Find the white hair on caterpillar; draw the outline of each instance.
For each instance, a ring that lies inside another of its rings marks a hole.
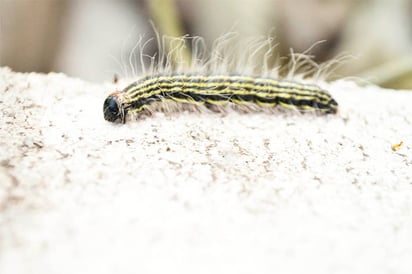
[[[295,110],[328,113],[337,113],[337,104],[328,92],[312,84],[324,81],[336,65],[346,58],[346,55],[323,64],[317,64],[309,53],[318,43],[302,53],[294,53],[292,49],[287,59],[276,56],[276,45],[272,37],[262,37],[239,41],[236,32],[228,32],[217,39],[209,50],[203,37],[192,37],[188,36],[178,37],[161,36],[156,33],[156,38],[144,40],[142,35],[127,58],[133,78],[128,77],[119,81],[121,85],[127,81],[133,82],[121,91],[111,94],[105,102],[104,107],[105,118],[110,121],[121,120],[125,123],[126,113],[137,113],[139,117],[159,111],[168,113],[186,110],[202,112],[206,110],[211,111],[226,112],[227,105],[241,112],[260,111],[273,113],[277,108],[266,108],[279,105]],[[157,44],[158,52],[149,56],[145,50],[153,43]],[[141,64],[139,70],[137,64]],[[215,79],[218,75],[221,79]]]

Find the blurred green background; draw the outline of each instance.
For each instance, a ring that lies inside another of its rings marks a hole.
[[[55,71],[96,82],[112,80],[114,74],[125,74],[121,67],[129,65],[121,58],[130,54],[139,38],[144,34],[143,40],[156,36],[149,22],[154,22],[159,33],[174,36],[185,35],[202,36],[209,45],[227,31],[237,31],[240,39],[272,35],[278,44],[272,56],[286,56],[292,47],[294,52],[303,52],[318,41],[325,40],[310,51],[318,62],[324,62],[343,53],[353,57],[341,64],[336,72],[341,77],[356,77],[389,88],[412,89],[412,0],[0,0],[0,66],[10,66],[14,71],[31,72],[46,72]],[[150,56],[157,51],[155,42],[147,50]]]

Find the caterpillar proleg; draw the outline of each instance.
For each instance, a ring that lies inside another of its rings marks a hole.
[[[221,59],[215,57],[209,59],[206,68],[202,70],[196,70],[200,64],[192,64],[192,70],[188,69],[171,73],[166,71],[162,72],[158,70],[153,72],[130,84],[121,91],[110,94],[106,99],[103,106],[104,118],[108,121],[125,123],[127,114],[132,113],[141,114],[158,110],[165,110],[169,104],[196,108],[215,109],[219,110],[229,105],[243,109],[251,110],[271,110],[278,106],[297,110],[301,112],[316,112],[324,114],[335,114],[338,109],[338,104],[328,92],[316,85],[300,83],[290,80],[283,80],[270,76],[248,76],[256,74],[234,73],[218,70],[211,70],[210,67],[215,68],[215,63]],[[165,61],[170,61],[168,54]],[[225,62],[224,68],[230,67]]]

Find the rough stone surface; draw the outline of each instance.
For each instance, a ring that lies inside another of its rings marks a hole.
[[[0,67],[0,274],[39,273],[329,273],[412,273],[412,92],[384,90],[372,86],[360,87],[348,81],[340,81],[325,85],[340,103],[341,109],[338,115],[324,116],[289,114],[270,115],[261,113],[243,114],[234,112],[223,116],[218,114],[180,113],[167,116],[159,113],[150,118],[121,125],[110,124],[102,119],[102,102],[113,87],[109,84],[99,85],[89,83],[60,74],[20,74]],[[400,141],[404,144],[395,152],[390,147]]]

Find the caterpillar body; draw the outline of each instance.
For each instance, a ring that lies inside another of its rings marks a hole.
[[[208,108],[218,107],[229,104],[254,107],[268,109],[272,109],[278,106],[295,109],[302,112],[310,111],[325,114],[335,114],[338,109],[338,104],[327,91],[323,90],[319,86],[269,78],[238,75],[203,75],[185,74],[167,75],[158,74],[158,75],[145,77],[128,85],[123,91],[111,93],[106,99],[103,106],[104,118],[108,121],[125,123],[127,112],[142,113],[156,103],[165,104],[169,102],[199,106],[204,106]]]

